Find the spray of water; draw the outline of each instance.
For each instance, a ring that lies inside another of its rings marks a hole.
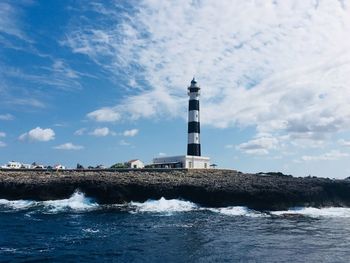
[[[253,210],[243,206],[236,206],[217,208],[208,208],[200,207],[193,202],[176,199],[172,199],[168,200],[162,197],[158,200],[149,200],[145,202],[131,202],[127,205],[116,204],[112,206],[104,206],[97,203],[91,198],[85,196],[82,192],[76,191],[70,198],[59,200],[40,201],[24,200],[12,200],[0,199],[0,211],[11,211],[26,210],[41,211],[47,213],[55,213],[67,211],[80,212],[88,211],[105,208],[111,208],[119,210],[125,210],[125,209],[131,213],[152,213],[170,215],[177,213],[195,211],[208,211],[222,215],[235,217],[239,216],[250,217],[267,217],[272,216],[283,217],[289,215],[303,216],[315,218],[330,218],[335,217],[346,218],[350,218],[350,208],[335,207],[323,208],[303,207],[297,208],[293,208],[283,211],[273,211],[265,213]]]
[[[21,210],[34,208],[38,208],[43,210],[46,212],[50,212],[54,213],[69,210],[78,211],[82,211],[94,209],[100,206],[90,198],[86,197],[82,192],[76,191],[71,197],[67,199],[57,200],[43,201],[21,200],[12,200],[0,199],[0,207],[15,210]]]

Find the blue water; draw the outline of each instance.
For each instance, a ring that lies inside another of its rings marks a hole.
[[[185,201],[164,199],[142,203],[102,206],[80,193],[76,193],[70,199],[44,202],[0,200],[0,262],[34,262],[39,261],[62,262],[94,262],[98,261],[127,262],[350,262],[350,209],[338,208],[319,209],[311,208],[302,208],[285,211],[260,213],[243,207],[231,207],[218,209],[204,208]]]

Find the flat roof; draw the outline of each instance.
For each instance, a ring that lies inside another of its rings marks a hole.
[[[153,163],[149,165],[159,165],[174,164],[178,164],[182,162],[163,162],[161,163]]]
[[[170,156],[158,157],[154,157],[153,160],[166,159],[180,158],[184,158],[189,159],[189,158],[196,159],[210,159],[210,157],[203,156],[199,156],[185,155],[181,155],[177,156]]]

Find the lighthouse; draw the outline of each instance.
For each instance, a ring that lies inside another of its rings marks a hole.
[[[188,88],[189,103],[188,114],[188,136],[187,155],[192,156],[201,156],[200,132],[200,109],[199,105],[200,89],[195,78],[193,78],[189,87]]]
[[[182,155],[161,157],[157,157],[153,159],[153,164],[150,165],[150,167],[157,168],[175,168],[198,169],[210,169],[210,158],[201,156],[200,131],[200,111],[199,102],[200,92],[200,88],[194,77],[187,89],[187,93],[189,97],[188,111],[187,148],[187,155]]]

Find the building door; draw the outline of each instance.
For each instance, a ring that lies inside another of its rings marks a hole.
[[[188,165],[189,163],[189,168],[192,168],[192,162],[190,160],[189,162]]]

